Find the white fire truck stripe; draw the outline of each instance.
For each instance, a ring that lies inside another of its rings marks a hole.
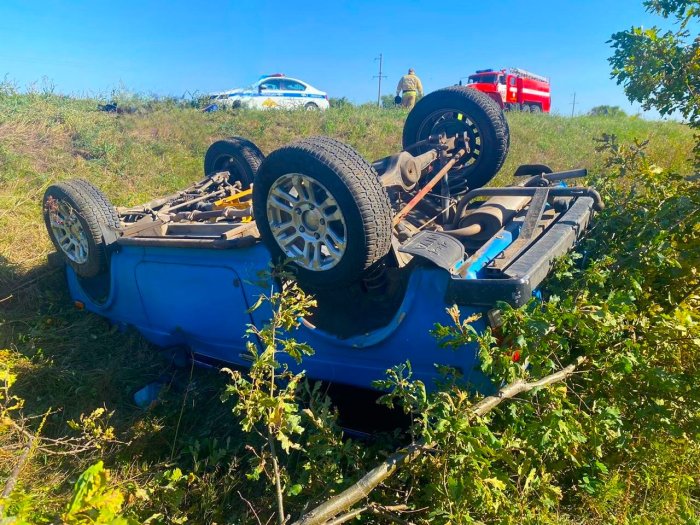
[[[544,91],[531,89],[527,88],[523,88],[522,92],[526,94],[537,95],[549,98],[552,95],[548,92]]]

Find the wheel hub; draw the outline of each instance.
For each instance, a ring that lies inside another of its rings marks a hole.
[[[321,225],[322,225],[321,221],[323,221],[322,214],[318,210],[314,208],[305,211],[301,216],[302,217],[301,222],[304,227],[308,230],[313,231],[318,231]]]
[[[336,200],[326,187],[314,178],[303,174],[294,173],[284,175],[277,179],[270,189],[267,201],[267,212],[270,228],[275,240],[286,256],[294,259],[297,264],[306,269],[317,271],[322,271],[332,268],[343,258],[347,245],[347,231],[344,217]]]
[[[466,131],[470,147],[470,151],[460,162],[455,168],[460,169],[471,166],[477,162],[480,155],[481,155],[482,143],[481,131],[475,122],[467,115],[456,109],[441,109],[429,115],[421,126],[418,132],[419,137],[428,136],[434,134],[444,133],[448,136],[461,135]]]

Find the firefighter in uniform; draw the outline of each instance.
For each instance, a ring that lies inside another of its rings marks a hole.
[[[402,76],[397,86],[396,92],[397,98],[401,92],[401,102],[403,107],[411,109],[415,105],[417,96],[423,96],[423,87],[420,79],[416,76],[413,68],[410,68],[407,75]]]

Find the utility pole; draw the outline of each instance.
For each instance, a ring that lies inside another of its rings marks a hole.
[[[381,107],[381,88],[382,78],[386,78],[386,76],[382,74],[383,60],[383,56],[381,52],[378,57],[373,60],[379,60],[379,73],[372,78],[378,78],[378,96],[377,101],[378,107]]]
[[[571,116],[573,119],[575,110],[576,102],[576,92],[574,92],[573,97],[573,102],[571,103],[572,107],[572,111]]]

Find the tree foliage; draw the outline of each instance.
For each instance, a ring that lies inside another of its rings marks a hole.
[[[589,112],[588,115],[593,116],[599,116],[620,117],[627,116],[624,110],[622,110],[619,106],[602,105],[593,107]]]
[[[700,21],[700,0],[647,0],[643,3],[648,11],[672,20],[677,29],[664,31],[656,26],[649,28],[636,27],[613,34],[610,41],[615,52],[609,60],[612,67],[612,75],[624,88],[626,94],[631,101],[640,102],[645,110],[656,108],[663,116],[677,111],[694,126],[700,125],[700,37],[691,35],[691,28],[697,29],[697,25]]]
[[[335,108],[345,108],[353,106],[352,102],[346,97],[331,97],[329,100],[330,107]]]
[[[395,95],[391,94],[386,94],[388,95],[382,95],[381,98],[381,107],[384,108],[389,108],[389,109],[398,107],[401,105],[397,105],[395,101]]]
[[[279,354],[287,355],[300,364],[302,356],[313,354],[312,350],[307,344],[299,343],[294,339],[282,335],[300,325],[299,319],[309,314],[310,308],[316,305],[315,300],[303,292],[296,283],[289,281],[283,274],[281,288],[267,296],[261,295],[251,310],[255,310],[267,302],[272,309],[272,318],[261,329],[251,324],[248,331],[256,339],[248,342],[247,347],[252,363],[248,374],[225,369],[232,377],[233,383],[226,388],[223,398],[237,397],[233,410],[234,414],[241,416],[241,426],[245,432],[256,431],[263,440],[263,445],[254,453],[252,478],[257,479],[264,473],[275,485],[278,523],[282,525],[286,520],[284,508],[284,493],[288,488],[288,477],[281,463],[277,443],[287,455],[294,449],[301,449],[301,445],[296,441],[296,436],[303,433],[301,409],[298,402],[297,391],[304,374],[291,374],[286,364],[279,361]],[[271,469],[266,468],[268,462],[272,465]],[[257,346],[256,341],[260,342],[261,349]]]
[[[422,383],[411,380],[407,364],[391,370],[382,387],[391,389],[387,401],[400,404],[414,415],[413,435],[438,446],[413,464],[393,486],[410,495],[416,508],[428,508],[425,520],[434,523],[561,523],[564,516],[573,523],[651,523],[658,517],[670,517],[669,523],[696,523],[700,516],[700,395],[697,389],[700,373],[700,200],[699,184],[663,170],[646,159],[644,141],[625,146],[609,135],[601,140],[599,148],[607,153],[611,175],[590,181],[605,195],[607,206],[578,252],[560,262],[554,279],[550,280],[544,301],[535,300],[520,310],[501,305],[503,324],[498,330],[475,331],[471,319],[461,320],[456,309],[450,310],[454,326],[437,326],[435,334],[446,348],[467,343],[478,343],[482,370],[498,384],[541,377],[582,356],[588,358],[586,368],[565,384],[523,395],[520,402],[503,405],[486,417],[474,416],[475,399],[455,382],[428,396]]]

